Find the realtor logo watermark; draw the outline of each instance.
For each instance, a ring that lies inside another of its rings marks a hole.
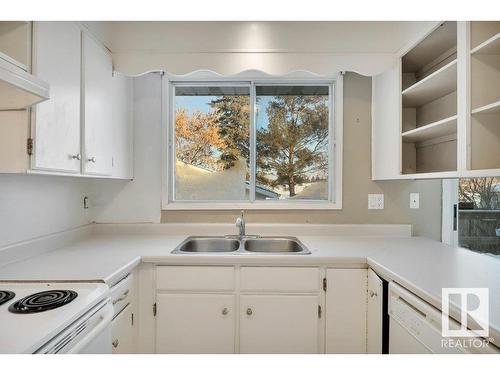
[[[442,288],[442,313],[441,320],[442,326],[441,333],[443,338],[441,343],[442,347],[456,347],[460,346],[465,349],[476,348],[480,348],[489,345],[489,288]],[[450,319],[450,304],[453,302],[460,310],[460,322],[456,322],[455,319]],[[468,322],[472,325],[468,327]]]

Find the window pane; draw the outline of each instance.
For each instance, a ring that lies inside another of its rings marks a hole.
[[[175,190],[174,199],[179,200],[241,200],[248,199],[249,159],[249,140],[250,104],[249,87],[180,87],[175,87],[174,109],[175,113]]]
[[[470,178],[470,179],[459,179],[459,208],[458,237],[460,246],[484,253],[488,253],[500,255],[500,178]]]
[[[289,199],[328,200],[328,180],[329,86],[257,86],[256,91],[256,154],[256,199]]]

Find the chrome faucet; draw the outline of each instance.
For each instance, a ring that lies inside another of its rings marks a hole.
[[[239,217],[236,220],[236,227],[240,228],[239,229],[239,236],[241,237],[245,236],[245,226],[244,211],[242,210]]]

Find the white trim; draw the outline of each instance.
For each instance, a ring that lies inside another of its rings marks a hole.
[[[170,189],[169,188],[169,171],[171,163],[169,155],[169,128],[168,124],[170,120],[168,118],[169,111],[168,110],[170,98],[169,93],[170,87],[168,77],[164,74],[162,74],[161,79],[161,134],[162,138],[161,143],[161,209],[165,208],[169,200]]]
[[[256,121],[256,89],[255,84],[256,83],[252,82],[250,88],[250,135],[250,148],[249,152],[250,164],[250,182],[249,197],[250,203],[255,203],[256,189],[257,186],[256,181]]]
[[[256,70],[245,71],[233,76],[223,76],[212,71],[200,70],[181,76],[166,73],[163,77],[162,84],[162,196],[161,209],[166,210],[202,210],[245,209],[342,209],[342,191],[343,117],[343,73],[333,79],[328,79],[310,72],[301,71],[290,73],[284,76],[275,76]],[[250,182],[251,192],[249,201],[174,201],[174,187],[173,173],[175,166],[172,129],[173,120],[173,91],[175,86],[214,85],[249,86],[252,110],[254,105],[256,84],[263,85],[328,85],[330,94],[329,105],[329,191],[328,200],[301,200],[255,201],[253,188],[255,184],[255,162],[253,157],[255,142],[255,119],[251,119],[250,133],[251,171],[252,176]]]
[[[245,70],[236,74],[224,75],[211,70],[197,70],[186,74],[179,75],[167,72],[166,74],[169,80],[173,82],[210,82],[233,81],[237,82],[246,81],[269,81],[284,82],[289,81],[314,84],[314,80],[322,81],[327,80],[335,80],[339,75],[327,76],[318,74],[304,70],[293,71],[283,75],[273,75],[260,70]]]
[[[442,182],[442,242],[455,247],[458,246],[458,230],[454,230],[453,226],[454,220],[454,205],[457,205],[457,216],[458,214],[458,179],[444,179]]]
[[[170,202],[162,207],[163,210],[231,210],[314,210],[333,210],[342,209],[335,203],[326,201],[326,200],[321,201],[315,200],[308,201],[304,200],[274,200],[270,201],[257,201],[253,202],[247,201],[218,201],[208,202],[204,201],[182,202]]]
[[[334,145],[332,145],[331,154],[334,159],[334,164],[331,170],[332,178],[334,178],[334,182],[331,187],[334,189],[332,193],[333,209],[342,209],[342,198],[343,176],[343,124],[344,126],[343,116],[343,72],[337,78],[334,84],[334,89],[335,91],[331,98],[333,102],[334,114],[333,129],[334,141]]]

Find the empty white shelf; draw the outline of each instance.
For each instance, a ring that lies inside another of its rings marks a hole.
[[[500,114],[500,100],[496,102],[492,103],[472,110],[471,114]]]
[[[457,60],[454,60],[428,76],[406,89],[402,93],[404,107],[416,107],[429,102],[446,95],[456,90],[457,86]]]
[[[497,34],[490,38],[471,50],[470,54],[500,54],[500,33],[497,33]]]
[[[406,132],[402,133],[403,141],[406,142],[420,142],[428,140],[442,137],[453,134],[457,132],[457,115],[423,126],[411,130]]]
[[[1,52],[0,53],[0,58],[20,68],[25,71],[27,71],[27,67],[26,64],[24,64]]]

